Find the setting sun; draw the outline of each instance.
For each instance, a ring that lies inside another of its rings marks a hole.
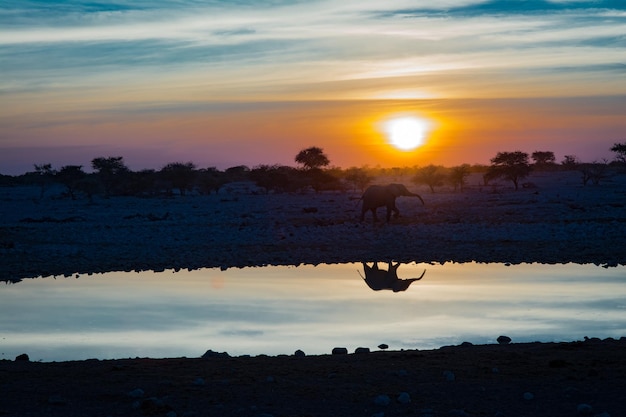
[[[384,129],[388,142],[393,146],[400,150],[409,151],[423,145],[425,140],[428,128],[427,124],[424,120],[414,117],[406,116],[404,117],[399,117],[388,120],[384,125]]]

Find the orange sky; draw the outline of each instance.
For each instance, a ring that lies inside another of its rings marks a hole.
[[[83,164],[86,168],[95,156],[123,155],[132,169],[158,168],[167,161],[193,161],[198,167],[216,166],[221,169],[236,165],[280,164],[295,165],[293,158],[299,150],[309,146],[321,146],[335,166],[410,166],[434,163],[450,166],[465,163],[487,163],[499,151],[523,150],[530,153],[536,150],[554,151],[559,161],[568,153],[588,161],[610,158],[610,146],[619,139],[626,126],[623,110],[626,106],[626,98],[610,98],[438,100],[371,100],[216,104],[215,108],[182,112],[163,110],[118,112],[104,116],[78,116],[59,123],[52,122],[29,128],[27,134],[41,139],[31,146],[53,148],[59,141],[81,152],[75,153],[62,148],[67,164]],[[399,151],[389,145],[380,125],[388,116],[410,114],[431,121],[432,125],[424,145],[412,151]],[[33,152],[28,163],[44,163],[47,159]],[[17,136],[16,145],[30,138]]]

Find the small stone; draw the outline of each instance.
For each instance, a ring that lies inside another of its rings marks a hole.
[[[193,381],[193,385],[198,386],[202,386],[206,385],[206,383],[204,379],[200,377],[198,377]]]
[[[566,361],[562,359],[552,359],[554,360],[550,360],[548,365],[549,365],[550,368],[563,368],[568,366],[571,364]]]
[[[582,403],[577,406],[577,411],[578,415],[584,416],[588,416],[593,414],[593,409],[591,405],[583,403]]]
[[[388,406],[391,402],[390,396],[382,394],[384,395],[378,395],[374,400],[374,404],[378,406]]]
[[[135,389],[129,392],[128,393],[127,395],[132,398],[139,398],[143,397],[145,393],[142,389],[138,388]]]
[[[340,355],[347,354],[348,352],[347,348],[343,347],[336,347],[332,349],[332,354],[335,355]]]
[[[359,347],[355,349],[355,354],[365,354],[370,353],[370,349],[366,347]]]
[[[398,395],[397,400],[397,402],[403,404],[407,404],[411,403],[411,399],[410,395],[406,392],[402,392]]]
[[[523,399],[529,401],[534,399],[534,394],[533,394],[529,392],[525,392],[523,395]]]
[[[306,355],[304,351],[303,353],[303,351],[299,349],[294,352],[294,356],[299,357],[305,357]]]
[[[142,401],[139,407],[143,413],[147,415],[160,414],[164,414],[170,411],[172,411],[170,406],[167,405],[162,399],[154,397],[150,397]]]
[[[443,372],[443,375],[446,380],[451,382],[456,380],[455,375],[452,371],[447,370]]]
[[[497,342],[502,345],[510,344],[512,340],[511,338],[507,336],[502,335],[497,338]]]
[[[30,360],[28,355],[25,353],[18,355],[15,359],[15,361],[28,361]]]
[[[58,395],[51,395],[48,399],[48,404],[55,405],[66,405],[67,403],[65,399]]]
[[[469,347],[473,346],[473,343],[465,341],[463,342],[462,342],[460,346],[463,347]]]
[[[378,348],[382,350],[385,350],[389,348],[389,346],[388,345],[383,343],[383,344],[378,345]]]
[[[581,396],[581,394],[580,390],[574,387],[573,387],[570,386],[563,389],[563,394],[568,398],[576,398]]]

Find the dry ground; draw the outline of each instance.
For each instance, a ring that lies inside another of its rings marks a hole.
[[[533,186],[514,191],[509,183],[502,183],[497,187],[480,187],[478,177],[470,178],[468,189],[457,193],[442,186],[434,195],[424,187],[409,187],[422,195],[426,203],[424,207],[415,199],[400,197],[397,202],[403,216],[389,224],[373,224],[371,217],[359,223],[359,193],[324,193],[261,195],[249,193],[247,184],[231,185],[217,195],[162,198],[118,198],[70,201],[51,190],[43,200],[37,200],[39,189],[0,188],[0,280],[16,280],[29,277],[123,270],[156,270],[186,268],[335,263],[386,260],[426,262],[465,261],[492,262],[596,263],[609,266],[626,263],[626,174],[617,175],[596,186],[583,187],[577,172],[534,173],[528,180]],[[388,179],[410,184],[409,179]]]

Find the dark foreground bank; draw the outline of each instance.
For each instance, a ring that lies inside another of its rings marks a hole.
[[[51,363],[0,360],[0,415],[21,416],[193,416],[406,416],[624,416],[626,411],[626,338],[563,343],[540,343],[446,347],[428,351],[394,351],[344,355],[257,357],[227,357],[156,359],[95,360]]]

